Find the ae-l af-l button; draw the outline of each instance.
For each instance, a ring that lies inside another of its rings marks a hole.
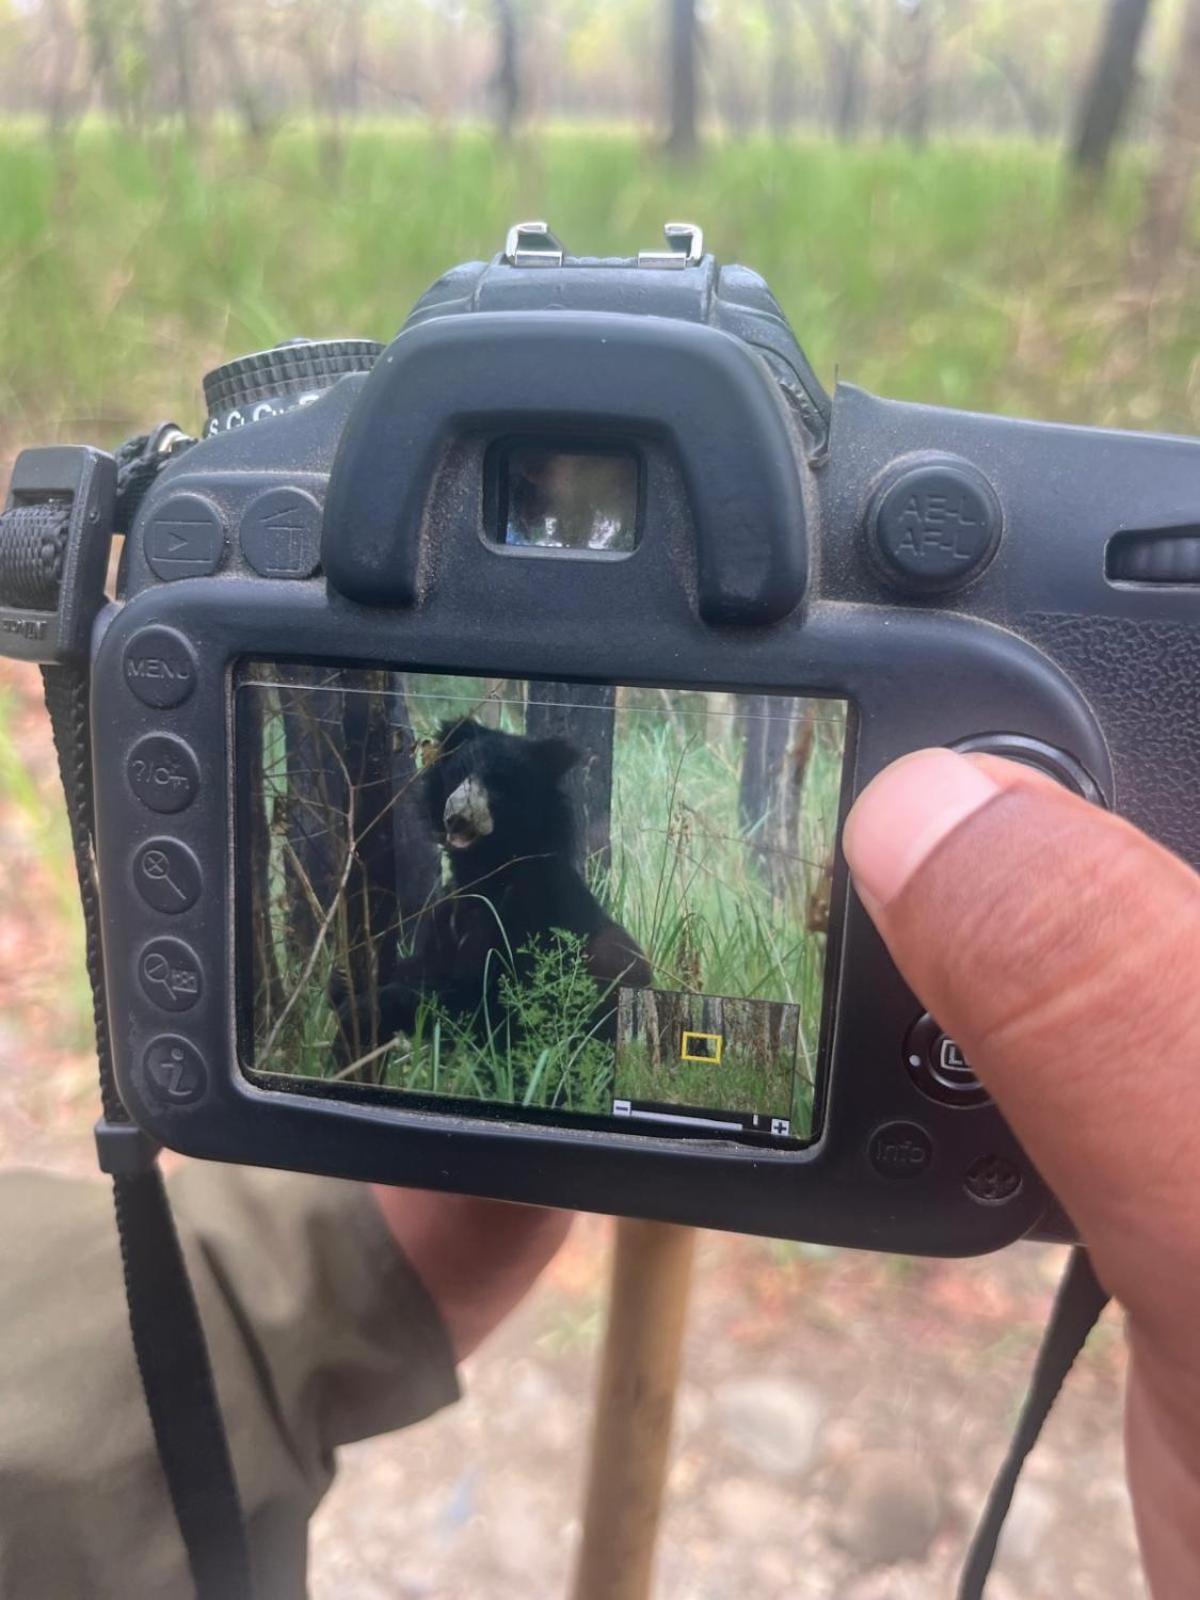
[[[899,460],[888,472],[873,499],[867,517],[868,546],[876,565],[890,585],[910,593],[943,593],[960,587],[978,577],[994,556],[1001,536],[1003,521],[1000,503],[989,481],[969,463],[956,457],[931,454]]]

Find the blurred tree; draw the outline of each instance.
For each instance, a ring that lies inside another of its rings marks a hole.
[[[796,84],[798,68],[797,57],[795,0],[766,0],[770,27],[770,57],[767,99],[767,120],[769,130],[774,137],[781,137],[790,131],[796,115]]]
[[[993,62],[998,74],[1009,90],[1026,123],[1029,133],[1035,138],[1047,138],[1054,126],[1054,111],[1046,95],[1034,81],[1026,66],[1011,49],[998,46],[982,53]]]
[[[493,0],[496,37],[497,62],[490,86],[496,103],[498,130],[502,139],[508,141],[513,135],[520,112],[521,90],[517,20],[512,0]]]
[[[855,139],[861,130],[866,110],[866,82],[863,62],[865,46],[869,37],[869,26],[865,7],[861,0],[849,0],[843,9],[847,20],[837,35],[830,67],[830,89],[832,104],[832,124],[837,137],[846,143]]]
[[[804,13],[817,40],[824,64],[824,97],[827,122],[837,138],[844,142],[853,141],[861,133],[867,108],[866,47],[873,40],[868,0],[807,0]]]
[[[1191,202],[1200,155],[1200,0],[1187,0],[1164,116],[1159,156],[1148,180],[1141,242],[1143,258],[1156,273],[1176,259],[1191,215]]]
[[[820,127],[851,140],[873,122],[883,132],[915,142],[968,129],[1058,137],[1073,106],[1076,136],[1114,112],[1113,84],[1158,83],[1170,70],[1171,37],[1182,0],[968,0],[535,0],[272,0],[239,6],[232,0],[0,0],[0,111],[45,116],[51,130],[65,129],[90,102],[128,126],[179,117],[195,133],[217,113],[231,113],[257,143],[288,115],[334,123],[326,146],[337,143],[337,123],[367,113],[417,113],[444,131],[466,119],[494,118],[502,132],[536,116],[664,124],[667,148],[685,157],[700,141],[709,98],[723,126],[736,133]],[[1126,136],[1139,137],[1148,131],[1150,94],[1134,95],[1125,120]],[[1077,41],[1102,18],[1096,58],[1081,57]],[[667,31],[662,52],[638,47],[657,23]],[[1166,23],[1151,34],[1144,23],[1151,5]],[[1133,48],[1139,17],[1143,26],[1135,70]],[[1082,142],[1091,153],[1098,148],[1091,130]]]
[[[1076,170],[1095,178],[1103,173],[1129,107],[1137,81],[1137,59],[1152,0],[1110,0],[1093,63],[1080,99],[1070,149],[1070,162]]]
[[[85,0],[84,24],[93,75],[99,86],[106,109],[128,129],[140,129],[144,126],[151,73],[150,63],[151,49],[146,15],[139,0]]]
[[[576,866],[586,874],[590,864],[606,871],[611,864],[611,816],[614,744],[614,710],[617,690],[603,686],[531,681],[527,684],[525,733],[532,738],[562,737],[574,748],[579,758],[566,775],[565,788],[571,802],[576,826]]]
[[[344,154],[341,109],[339,59],[340,30],[346,16],[342,8],[331,10],[323,0],[292,0],[289,10],[291,42],[306,78],[312,114],[318,131],[320,161],[326,177],[332,182],[339,176]]]
[[[341,110],[350,117],[356,117],[362,109],[363,69],[370,0],[341,0],[343,44],[341,69],[338,75],[338,93]]]
[[[177,105],[189,143],[194,146],[198,143],[202,132],[198,109],[196,75],[197,66],[192,29],[192,0],[163,0],[163,23],[166,40],[174,71]]]
[[[922,146],[928,138],[931,113],[931,90],[934,53],[934,31],[928,0],[896,0],[892,31],[893,95],[890,131],[898,133],[915,146]]]
[[[668,0],[668,32],[669,128],[666,147],[672,156],[685,160],[694,156],[698,147],[697,116],[698,95],[697,74],[699,47],[696,0]]]
[[[69,0],[45,0],[42,15],[50,65],[46,83],[45,112],[50,141],[59,156],[70,128],[81,108],[82,98],[75,82],[78,54],[79,34],[71,15]]]
[[[238,26],[241,16],[229,0],[209,0],[206,9],[206,26],[218,58],[224,92],[220,95],[219,103],[232,105],[251,144],[262,145],[270,132],[270,123],[258,85],[250,75],[245,62]]]

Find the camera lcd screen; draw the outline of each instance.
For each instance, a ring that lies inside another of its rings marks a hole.
[[[500,457],[500,522],[498,541],[509,546],[622,553],[634,550],[638,537],[638,460],[631,452],[619,450],[566,451],[515,445],[505,448]]]
[[[554,683],[310,665],[247,663],[236,684],[240,1004],[243,1065],[259,1083],[338,1094],[394,1097],[420,1109],[756,1142],[801,1141],[812,1138],[847,720],[844,702],[785,695]]]

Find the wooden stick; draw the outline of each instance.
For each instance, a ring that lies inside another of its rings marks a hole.
[[[583,1530],[572,1600],[648,1600],[651,1592],[655,1547],[667,1467],[696,1232],[688,1227],[623,1219],[617,1224],[606,1336],[595,1401]]]

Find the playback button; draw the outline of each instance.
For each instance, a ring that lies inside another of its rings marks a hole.
[[[924,1013],[913,1025],[906,1038],[904,1049],[905,1063],[914,1082],[929,1097],[945,1104],[967,1107],[983,1104],[990,1098],[978,1080],[958,1043],[944,1031],[928,1013]]]
[[[147,562],[156,576],[165,581],[208,575],[216,571],[223,557],[226,537],[224,523],[218,508],[202,496],[181,492],[169,498],[154,512],[144,531],[143,548]]]

